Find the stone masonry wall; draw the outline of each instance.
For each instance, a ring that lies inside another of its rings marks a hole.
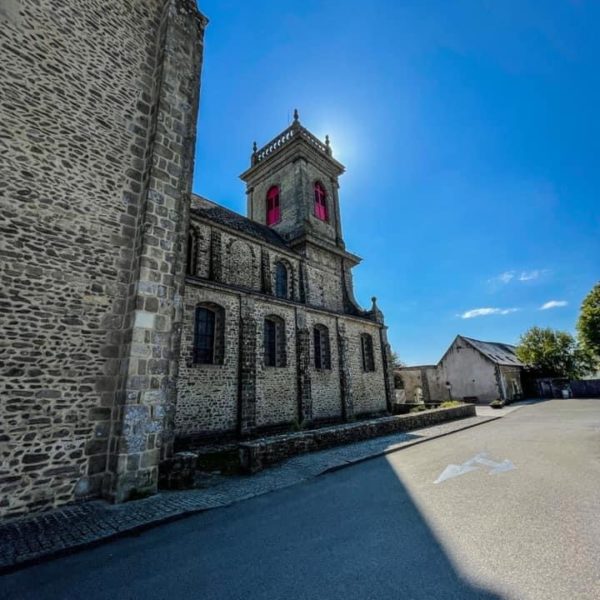
[[[300,233],[299,224],[304,221],[305,213],[305,207],[301,196],[302,160],[283,165],[279,168],[271,170],[258,180],[249,192],[248,201],[248,217],[260,223],[266,224],[266,196],[269,189],[274,185],[279,187],[280,197],[280,207],[281,221],[272,228],[285,237],[290,238]]]
[[[74,0],[43,0],[39,2],[11,1],[0,10],[1,86],[0,126],[1,172],[1,327],[0,478],[0,515],[14,515],[30,510],[55,506],[82,496],[98,494],[102,485],[111,427],[118,415],[114,408],[119,386],[120,364],[128,334],[127,312],[134,269],[133,255],[143,199],[141,181],[150,126],[149,113],[153,96],[157,37],[163,2],[159,1],[90,0],[85,6]]]
[[[181,342],[179,376],[177,383],[178,396],[175,420],[175,431],[177,435],[202,434],[218,432],[234,432],[236,428],[238,404],[237,396],[238,392],[239,295],[192,285],[188,285],[185,292],[183,329]],[[202,302],[211,302],[224,308],[224,357],[223,364],[194,364],[192,358],[195,307]]]
[[[270,425],[293,421],[298,415],[296,356],[296,336],[295,313],[294,308],[263,301],[255,301],[255,313],[258,332],[257,337],[258,341],[256,355],[256,426]],[[285,367],[267,367],[264,363],[264,317],[274,314],[285,321],[287,363]]]
[[[321,237],[326,239],[332,243],[336,243],[336,223],[338,216],[336,210],[334,199],[337,192],[335,179],[325,176],[323,170],[316,167],[307,161],[303,166],[305,182],[304,190],[306,195],[305,202],[307,206],[308,223],[313,233]],[[318,181],[323,185],[326,191],[326,201],[328,217],[328,221],[323,221],[317,218],[314,213],[314,184]]]
[[[105,494],[117,501],[157,491],[159,460],[170,455],[174,445],[174,425],[179,354],[189,215],[202,56],[203,31],[207,21],[197,10],[195,0],[167,0],[161,25],[156,102],[150,153],[151,164],[147,174],[144,213],[139,244],[140,257],[135,285],[135,308],[124,393],[119,398],[119,420],[112,432],[107,481],[104,487]]]
[[[414,414],[386,417],[330,427],[280,435],[269,438],[247,442],[240,445],[240,461],[243,469],[249,473],[255,473],[270,465],[299,454],[320,450],[334,446],[426,427],[453,420],[476,416],[475,406],[468,404],[450,408],[430,410]]]
[[[245,239],[224,232],[221,236],[221,249],[223,264],[222,277],[222,281],[229,284],[260,291],[261,289],[261,249],[259,244],[249,242]]]
[[[385,385],[381,352],[381,347],[379,341],[379,328],[376,324],[364,323],[348,319],[344,319],[348,344],[348,353],[352,392],[352,402],[355,415],[382,412],[387,410]],[[375,366],[375,371],[367,372],[363,371],[360,334],[367,333],[373,337],[373,350]]]
[[[307,303],[316,306],[343,313],[344,306],[341,259],[331,253],[321,250],[314,246],[308,246],[307,251]]]
[[[206,278],[210,278],[210,267],[211,237],[212,231],[211,227],[203,223],[194,220],[192,227],[196,234],[196,241],[197,245],[196,250],[196,270],[195,274],[199,277]]]
[[[185,171],[186,178],[189,166],[167,154],[185,154],[180,148],[163,146],[161,159],[153,152],[164,135],[156,129],[156,117],[169,103],[156,107],[160,96],[157,84],[164,79],[163,35],[171,8],[194,20],[197,14],[190,0],[93,0],[83,3],[73,0],[13,0],[0,6],[0,47],[2,55],[0,110],[0,257],[0,395],[0,516],[53,507],[80,498],[100,495],[112,479],[109,455],[120,434],[134,311],[138,307],[155,314],[162,300],[156,295],[140,305],[136,287],[143,245],[141,223],[145,219],[152,167]],[[188,84],[195,89],[170,123],[183,124],[188,113],[194,122],[200,60],[198,46],[190,56],[196,67]],[[155,211],[155,225],[167,219],[168,214]],[[146,261],[162,259],[148,254]]]
[[[310,368],[312,399],[312,407],[313,419],[342,418],[342,412],[338,348],[336,336],[336,317],[330,316],[307,310],[307,323],[310,334]],[[314,325],[324,325],[328,330],[329,334],[331,361],[331,370],[317,370],[314,366]]]

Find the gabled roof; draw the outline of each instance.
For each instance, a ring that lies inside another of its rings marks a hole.
[[[192,198],[191,213],[200,217],[205,218],[214,222],[245,234],[267,243],[284,248],[289,252],[294,252],[286,243],[284,239],[274,230],[228,209],[216,204],[211,201],[193,194]]]
[[[515,353],[516,347],[508,344],[495,342],[488,342],[477,340],[463,336],[459,337],[464,340],[494,363],[499,365],[508,366],[525,366],[517,357]]]

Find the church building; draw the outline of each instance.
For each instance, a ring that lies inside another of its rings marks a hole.
[[[294,118],[292,125],[260,150],[255,147],[248,170],[242,174],[249,200],[246,218],[191,193],[206,20],[194,0],[41,0],[37,2],[10,2],[0,9],[3,49],[0,137],[2,141],[0,227],[0,519],[98,497],[118,502],[156,493],[161,465],[193,440],[239,439],[267,432],[385,412],[391,405],[391,370],[383,316],[376,306],[363,311],[353,297],[351,271],[360,259],[344,248],[337,183],[345,168],[333,158],[329,143],[318,140]]]
[[[234,433],[242,436],[290,424],[348,420],[356,416],[382,413],[391,408],[390,355],[383,318],[374,301],[371,310],[360,309],[353,295],[351,270],[361,259],[346,250],[343,239],[337,181],[345,168],[333,157],[327,137],[324,144],[301,125],[296,111],[292,125],[259,150],[255,144],[250,166],[240,177],[246,184],[248,217],[242,216],[201,197],[193,196],[188,240],[186,281],[175,421],[176,444],[188,438]]]

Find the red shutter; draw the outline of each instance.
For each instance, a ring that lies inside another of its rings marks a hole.
[[[279,188],[275,186],[272,186],[267,193],[267,207],[266,222],[268,226],[270,226],[280,221],[279,191]]]
[[[318,182],[314,185],[315,203],[315,216],[319,219],[324,221],[328,220],[327,206],[326,201],[326,192],[323,186]]]

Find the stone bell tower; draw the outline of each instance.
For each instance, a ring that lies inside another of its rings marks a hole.
[[[250,168],[242,174],[241,179],[247,184],[248,217],[255,221],[270,226],[292,244],[311,238],[331,244],[340,249],[344,249],[338,198],[338,178],[345,170],[344,166],[333,158],[328,136],[323,143],[299,123],[298,111],[294,110],[293,124],[260,149],[254,144]]]

